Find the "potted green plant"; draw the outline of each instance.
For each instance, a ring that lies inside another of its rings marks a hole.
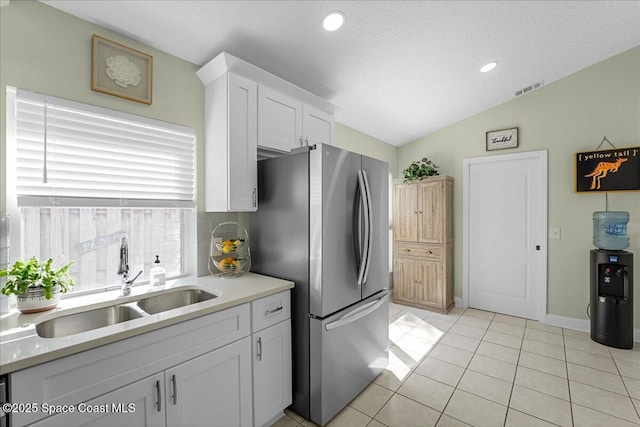
[[[36,257],[32,257],[27,262],[17,261],[10,267],[0,270],[0,277],[7,277],[6,283],[0,291],[5,295],[15,294],[17,298],[17,308],[23,313],[31,313],[48,310],[56,307],[60,298],[60,294],[69,291],[76,283],[67,271],[73,263],[69,263],[58,269],[52,268],[53,259],[49,259],[45,262],[40,262]]]
[[[438,166],[431,161],[424,157],[420,162],[413,161],[407,168],[403,170],[404,182],[406,183],[415,180],[421,180],[425,178],[430,176],[439,175],[437,170]]]

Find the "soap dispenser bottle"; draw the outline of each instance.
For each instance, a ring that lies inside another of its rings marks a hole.
[[[165,275],[166,277],[165,269],[161,265],[161,263],[159,259],[159,255],[156,255],[156,259],[154,262],[154,267],[150,271],[150,284],[153,286],[161,286],[165,285]]]

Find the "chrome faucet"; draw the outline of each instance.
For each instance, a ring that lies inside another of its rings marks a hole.
[[[131,287],[136,279],[143,273],[142,269],[133,279],[129,279],[128,251],[128,238],[125,233],[121,240],[119,260],[119,266],[117,274],[122,276],[121,279],[121,296],[128,296],[131,291]]]

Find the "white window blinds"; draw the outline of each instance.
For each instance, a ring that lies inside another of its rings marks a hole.
[[[17,90],[15,107],[16,169],[16,186],[19,206],[75,206],[194,207],[194,165],[195,133],[189,128],[134,115],[25,91]]]

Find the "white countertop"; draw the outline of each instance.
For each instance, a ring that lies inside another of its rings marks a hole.
[[[223,279],[212,276],[179,279],[164,287],[138,286],[132,288],[131,296],[119,297],[120,291],[114,291],[73,298],[62,299],[56,309],[34,314],[22,314],[14,309],[10,313],[0,315],[0,374],[8,373],[77,353],[214,312],[286,290],[294,287],[295,283],[252,273],[248,273],[240,277],[231,279]],[[95,308],[111,305],[116,299],[120,303],[125,303],[139,299],[141,295],[166,289],[176,288],[182,286],[195,286],[216,294],[217,298],[195,304],[69,336],[56,338],[42,338],[36,334],[35,324],[48,318],[60,316],[60,311],[71,313],[86,310],[88,305]]]

